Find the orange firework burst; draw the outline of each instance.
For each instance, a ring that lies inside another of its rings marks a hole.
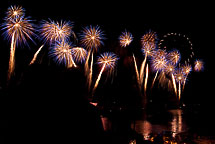
[[[87,51],[83,48],[79,47],[75,47],[71,49],[72,53],[72,55],[74,59],[76,62],[80,62],[81,63],[85,61],[87,56]]]
[[[4,24],[3,30],[7,30],[4,33],[8,39],[12,40],[12,37],[14,33],[14,38],[15,42],[27,44],[27,39],[31,39],[33,42],[33,38],[32,40],[31,35],[35,35],[34,33],[34,29],[33,25],[29,19],[27,18],[21,17],[17,17],[13,19],[11,18],[6,20],[6,22]]]
[[[185,65],[183,65],[182,68],[182,72],[186,75],[188,75],[192,70],[192,69],[191,65],[187,64]]]
[[[83,30],[81,36],[80,34],[81,39],[80,41],[83,46],[89,50],[95,52],[97,52],[98,48],[102,45],[103,45],[104,36],[103,32],[100,28],[99,26],[95,26],[95,27],[90,25],[89,27],[85,27]]]
[[[99,26],[93,26],[92,25],[85,27],[82,31],[82,32],[80,36],[81,40],[80,41],[83,46],[88,50],[88,54],[86,59],[85,68],[85,74],[87,75],[88,83],[88,89],[90,89],[92,81],[93,67],[93,53],[98,51],[98,48],[102,46],[100,45],[103,45],[104,36],[103,32],[100,28]],[[91,55],[90,69],[88,63],[90,58]]]
[[[180,54],[178,50],[175,50],[173,51],[169,53],[168,52],[167,58],[169,62],[175,65],[179,62],[181,56],[180,55]]]
[[[185,73],[184,73],[182,68],[177,69],[174,73],[174,76],[177,83],[178,81],[178,97],[180,101],[181,95],[181,84],[182,84],[186,81],[186,77]]]
[[[126,47],[127,46],[133,41],[133,37],[131,33],[126,31],[122,33],[119,38],[120,42],[120,44],[122,47]]]
[[[1,29],[6,31],[2,34],[4,34],[6,38],[10,40],[11,42],[10,57],[9,61],[8,78],[8,82],[14,70],[15,64],[15,57],[14,59],[16,45],[22,43],[27,44],[27,39],[31,39],[33,42],[33,40],[31,37],[31,35],[35,35],[33,25],[29,19],[24,17],[24,10],[21,8],[23,7],[10,6],[12,7],[8,8],[7,15],[5,19],[5,23],[3,23],[3,28]]]
[[[100,65],[102,65],[102,67],[97,79],[93,89],[93,93],[95,91],[96,87],[97,87],[99,82],[101,78],[101,76],[103,72],[105,69],[105,68],[112,72],[113,71],[115,66],[118,59],[118,57],[113,53],[106,52],[106,53],[100,55],[99,59],[98,57],[98,62],[96,62]]]
[[[144,44],[148,43],[146,42],[152,43],[156,43],[157,39],[157,35],[156,32],[154,32],[150,30],[150,31],[143,35],[141,39],[142,46],[144,46]]]
[[[203,70],[204,66],[204,64],[202,60],[196,60],[194,64],[195,64],[194,69],[194,70],[198,72],[202,70]]]
[[[25,15],[24,11],[26,11],[20,6],[10,6],[7,11],[6,14],[7,14],[6,19],[11,19],[9,18],[15,19],[13,18],[21,17]]]
[[[166,58],[166,54],[165,50],[158,49],[154,54],[152,61],[152,65],[154,70],[158,71],[163,70],[166,68],[168,62]]]
[[[74,65],[75,68],[76,66],[76,65],[73,60],[72,53],[71,51],[72,47],[71,43],[70,43],[63,41],[61,42],[56,42],[56,43],[53,48],[49,51],[49,56],[53,58],[56,63],[59,64],[63,63],[63,64],[67,66],[65,67],[72,67]]]
[[[57,41],[61,41],[68,40],[72,33],[74,34],[72,30],[73,26],[71,22],[70,21],[66,21],[56,22],[49,19],[49,21],[44,21],[43,20],[42,25],[40,29],[42,38],[43,38],[45,42],[49,41],[50,43],[50,44]]]

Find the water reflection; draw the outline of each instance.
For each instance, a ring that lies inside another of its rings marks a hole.
[[[171,123],[171,126],[172,136],[175,137],[177,133],[181,133],[182,131],[182,125],[183,127],[182,118],[182,110],[171,110],[169,111],[173,116]]]
[[[183,120],[183,115],[182,110],[178,109],[176,110],[170,110],[168,111],[168,115],[170,115],[170,118],[166,119],[166,121],[165,123],[161,123],[159,119],[154,120],[153,119],[147,120],[149,119],[145,118],[147,119],[137,120],[134,122],[136,123],[131,126],[135,131],[143,136],[145,140],[149,140],[150,136],[150,134],[155,133],[153,134],[158,134],[166,131],[170,131],[172,133],[172,137],[174,137],[179,133],[186,131],[187,129],[186,123]],[[154,123],[150,122],[153,120],[153,122]]]
[[[132,125],[132,129],[135,129],[135,131],[142,134],[145,140],[148,140],[150,137],[151,132],[152,134],[152,127],[151,123],[146,120],[137,120],[134,127],[134,125]]]

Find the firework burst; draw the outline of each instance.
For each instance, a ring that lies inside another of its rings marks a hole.
[[[14,40],[16,43],[17,45],[18,43],[20,44],[22,43],[27,44],[27,39],[34,40],[31,37],[31,35],[35,35],[34,30],[33,24],[30,22],[33,20],[29,20],[29,19],[22,16],[23,17],[17,17],[13,19],[11,18],[6,20],[6,21],[3,25],[3,29],[1,30],[7,30],[2,34],[4,34],[6,38],[12,40],[13,33],[14,35]]]
[[[103,45],[104,36],[103,32],[100,28],[99,26],[95,26],[95,27],[91,25],[87,27],[86,27],[82,30],[82,34],[80,36],[81,40],[80,41],[83,46],[89,51],[97,52],[98,48],[102,45]]]
[[[99,26],[93,26],[91,25],[84,28],[83,29],[80,36],[80,42],[83,46],[84,47],[88,50],[88,54],[86,59],[85,68],[85,74],[87,75],[88,83],[88,89],[90,89],[92,81],[93,67],[93,53],[98,51],[98,48],[102,46],[101,45],[105,44],[103,42],[104,38],[105,40],[103,32],[100,28]],[[89,66],[89,61],[91,55],[90,69]]]
[[[75,33],[72,30],[73,26],[72,22],[68,21],[66,21],[56,22],[49,19],[49,21],[42,21],[42,24],[40,29],[40,33],[45,42],[49,41],[50,44],[54,43],[52,42],[60,41],[64,41],[68,40],[72,33]]]
[[[168,61],[174,65],[176,65],[180,60],[181,56],[178,50],[173,50],[173,51],[167,54],[167,57]]]
[[[72,55],[74,59],[76,62],[81,63],[85,62],[87,55],[87,51],[83,48],[79,47],[75,47],[71,49]]]
[[[15,53],[16,45],[22,43],[27,44],[27,39],[29,39],[33,41],[34,42],[32,38],[31,39],[31,35],[35,35],[34,33],[34,29],[33,25],[29,19],[24,17],[24,11],[21,7],[12,6],[8,8],[7,15],[5,19],[5,21],[2,26],[3,26],[2,30],[6,31],[3,33],[5,36],[5,38],[11,41],[10,56],[9,62],[8,77],[8,82],[15,68]]]
[[[154,71],[156,71],[155,77],[154,77],[151,88],[152,88],[154,84],[157,77],[159,71],[161,71],[165,70],[166,67],[168,62],[166,58],[167,53],[165,52],[167,51],[159,49],[156,51],[155,52],[152,58],[152,67]]]
[[[73,60],[71,49],[72,49],[72,44],[64,41],[60,42],[57,41],[55,45],[51,49],[49,52],[49,56],[54,59],[54,61],[58,64],[63,64],[67,67],[72,67],[74,65],[75,68],[76,66],[76,65]]]
[[[93,93],[97,87],[99,82],[101,78],[101,76],[105,69],[107,69],[111,72],[113,72],[114,69],[117,62],[118,58],[114,53],[108,52],[106,52],[102,54],[98,57],[97,64],[101,65],[102,67],[99,74],[93,89]]]
[[[143,35],[141,39],[142,49],[141,47],[142,52],[145,56],[145,57],[141,65],[140,72],[140,85],[142,86],[144,74],[145,64],[146,66],[147,57],[152,57],[154,54],[156,48],[157,38],[157,34],[154,32],[150,30],[150,31]],[[144,96],[146,96],[146,92],[148,76],[148,64],[147,64],[145,77],[144,90]]]
[[[13,18],[12,19],[24,16],[25,14],[25,10],[20,6],[10,6],[7,11],[6,14],[7,15],[6,18],[7,19]]]
[[[192,68],[190,64],[186,64],[181,67],[182,71],[185,75],[185,79],[183,83],[183,89],[182,89],[183,91],[187,80],[187,78],[189,74],[192,70]]]
[[[164,70],[165,70],[165,73],[170,74],[174,73],[175,69],[175,65],[173,65],[173,64],[168,62]]]
[[[174,73],[174,75],[175,79],[178,84],[178,97],[180,101],[181,95],[181,84],[185,83],[186,79],[186,77],[185,73],[184,73],[182,68],[178,68]]]
[[[158,38],[157,39],[157,35],[156,32],[149,30],[149,32],[148,32],[142,36],[141,41],[143,47],[146,43],[156,43]]]
[[[203,70],[204,66],[204,64],[202,60],[196,60],[194,63],[194,70],[198,72],[202,70]]]
[[[155,43],[147,42],[146,41],[142,47],[142,49],[141,49],[143,54],[146,56],[153,56],[153,55],[155,51],[156,47]]]
[[[125,47],[129,45],[133,40],[133,37],[131,33],[126,31],[122,33],[119,38],[120,45],[121,47]]]
[[[168,62],[166,58],[166,52],[163,50],[160,49],[156,51],[153,57],[152,62],[153,69],[156,71],[160,71],[165,69],[166,67]]]

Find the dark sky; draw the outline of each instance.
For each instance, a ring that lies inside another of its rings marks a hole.
[[[5,12],[10,5],[20,5],[24,7],[26,11],[26,16],[30,16],[37,23],[42,20],[50,18],[54,20],[70,20],[74,22],[74,31],[79,32],[81,28],[90,25],[99,25],[105,31],[107,39],[117,39],[121,32],[126,29],[132,33],[137,42],[147,30],[151,29],[157,32],[159,37],[169,32],[175,32],[185,34],[191,39],[195,53],[205,62],[205,68],[203,72],[194,75],[188,84],[191,84],[191,91],[197,91],[192,93],[194,95],[198,95],[199,98],[205,95],[210,99],[213,94],[211,94],[213,85],[211,68],[213,64],[212,55],[213,46],[212,34],[213,28],[212,10],[209,3],[197,3],[177,2],[175,1],[171,3],[141,2],[136,3],[132,1],[115,2],[113,1],[101,1],[97,2],[93,1],[71,1],[61,0],[57,1],[39,0],[32,1],[28,0],[7,0],[5,3],[0,5],[0,23],[2,23],[5,15]],[[7,68],[7,64],[8,54],[4,54],[8,52],[5,47],[9,45],[9,43],[3,40],[3,36],[1,36],[0,41],[4,46],[0,47],[1,64],[3,73]],[[212,85],[208,83],[211,81]]]

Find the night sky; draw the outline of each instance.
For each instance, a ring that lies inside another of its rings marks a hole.
[[[57,1],[39,0],[35,1],[25,0],[8,0],[5,3],[0,5],[0,23],[2,23],[7,9],[10,5],[21,5],[26,11],[26,16],[30,16],[37,25],[42,20],[48,20],[48,18],[55,20],[69,20],[74,22],[74,32],[78,34],[83,27],[90,25],[99,25],[104,32],[107,39],[104,41],[104,45],[101,51],[108,51],[109,47],[117,45],[117,40],[122,31],[127,30],[133,34],[134,40],[131,46],[138,48],[140,48],[140,38],[150,29],[157,32],[158,38],[163,36],[164,34],[173,32],[185,34],[187,36],[191,39],[196,57],[203,60],[205,64],[203,72],[195,73],[197,72],[192,72],[187,83],[187,97],[190,97],[188,101],[195,103],[200,103],[205,105],[213,103],[213,94],[214,78],[212,74],[213,56],[213,35],[212,33],[213,29],[212,9],[210,9],[210,4],[198,3],[177,2],[167,3],[145,2],[137,3],[126,1],[120,3],[111,1],[88,2],[78,1],[80,2],[67,1],[63,0]],[[33,56],[33,54],[41,44],[38,40],[34,40],[39,43],[35,45],[30,42],[29,41],[31,48],[24,46],[17,48],[16,53],[16,68],[21,71],[22,68],[26,68],[28,62]],[[4,87],[8,65],[10,43],[1,35],[0,42],[0,70],[1,74],[0,79],[0,86]]]

